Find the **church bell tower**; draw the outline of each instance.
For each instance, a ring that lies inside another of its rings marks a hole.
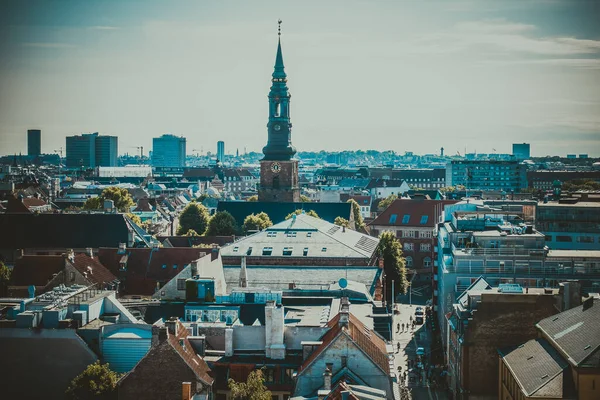
[[[258,193],[259,201],[274,202],[300,202],[300,194],[298,176],[298,161],[291,158],[295,155],[296,150],[291,141],[290,102],[290,96],[287,86],[287,76],[284,70],[284,66],[281,45],[281,20],[278,20],[278,37],[279,35],[276,59],[272,79],[272,84],[268,97],[269,101],[268,138],[267,144],[263,149],[264,156],[261,162],[260,185]]]

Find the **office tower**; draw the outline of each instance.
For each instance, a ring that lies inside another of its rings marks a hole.
[[[95,151],[96,166],[109,167],[117,167],[118,151],[118,138],[115,136],[96,136]]]
[[[186,140],[184,137],[180,137],[170,134],[165,134],[161,136],[153,139],[152,164],[155,167],[185,167],[186,149]]]
[[[463,185],[468,190],[472,189],[493,191],[497,190],[510,191],[518,191],[527,188],[526,166],[517,161],[477,160],[454,160],[446,165],[446,177],[445,184],[449,186]]]
[[[66,138],[66,164],[67,168],[96,168],[96,138],[99,133],[94,133],[92,134],[83,134],[79,136],[71,136]]]
[[[522,160],[529,159],[530,157],[530,144],[528,143],[524,143],[520,144],[513,144],[513,149],[512,153],[518,160]]]
[[[217,160],[222,161],[220,162],[224,161],[225,151],[225,145],[224,141],[218,141],[217,144]]]
[[[37,129],[31,129],[27,131],[28,135],[27,137],[28,141],[28,156],[39,156],[41,153],[41,130]]]

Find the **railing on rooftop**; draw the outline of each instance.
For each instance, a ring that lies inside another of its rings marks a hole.
[[[520,247],[510,247],[488,248],[472,248],[460,247],[452,243],[452,254],[455,256],[521,256],[542,257],[546,254],[544,249],[535,249]]]

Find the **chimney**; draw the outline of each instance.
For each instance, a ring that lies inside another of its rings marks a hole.
[[[167,328],[163,326],[152,326],[152,346],[155,346],[160,344],[167,340],[167,336],[168,338]]]
[[[190,400],[192,399],[191,392],[192,388],[191,387],[191,382],[182,382],[182,400]]]
[[[332,364],[327,364],[327,366],[324,373],[323,374],[323,390],[326,390],[331,391],[332,371],[331,373],[330,365]]]
[[[178,331],[178,318],[176,317],[171,317],[169,320],[165,321],[165,325],[167,329],[169,334],[173,335],[177,335]]]
[[[285,359],[284,328],[284,309],[282,305],[277,306],[274,301],[267,301],[265,308],[265,351],[267,358],[276,359]]]
[[[70,262],[74,262],[74,260],[75,254],[73,249],[69,249],[67,253],[67,257]]]
[[[191,262],[191,266],[190,271],[191,273],[191,277],[194,277],[198,275],[198,260],[195,260]]]
[[[229,357],[233,356],[234,352],[233,347],[233,329],[231,328],[226,328],[225,331],[225,357]]]
[[[94,257],[93,250],[92,248],[86,248],[86,255],[91,258],[93,258]]]
[[[590,298],[584,301],[583,304],[582,311],[585,311],[591,308],[594,304],[594,297],[590,297]]]
[[[345,232],[346,230],[346,226],[344,224],[342,227],[342,232],[346,233]]]
[[[348,297],[342,297],[341,302],[340,310],[339,312],[340,316],[339,321],[339,325],[343,327],[348,327],[349,319],[349,311],[350,303]]]
[[[248,287],[248,279],[246,265],[246,257],[242,255],[241,260],[241,266],[239,280],[239,287],[244,288]]]

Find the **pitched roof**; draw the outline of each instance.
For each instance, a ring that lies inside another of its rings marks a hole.
[[[373,178],[366,187],[368,189],[384,187],[401,187],[402,185],[405,181],[403,180],[393,180],[387,179]]]
[[[209,374],[211,370],[203,358],[198,355],[194,352],[193,347],[187,338],[189,334],[188,331],[180,321],[177,321],[178,326],[176,335],[168,334],[168,342],[200,380],[209,385],[213,383],[213,379]]]
[[[82,252],[74,256],[74,261],[67,261],[84,276],[85,276],[88,281],[99,284],[114,282],[118,278],[103,265],[100,262],[97,257],[92,258]]]
[[[595,304],[593,298],[590,298],[582,305],[541,320],[536,326],[547,340],[564,355],[568,362],[574,366],[581,367],[600,367],[600,304]]]
[[[524,394],[529,397],[534,396],[562,398],[564,390],[564,384],[562,380],[562,373],[569,365],[552,346],[545,339],[534,339],[504,353],[501,351],[501,356],[521,388]]]
[[[38,198],[32,197],[22,198],[22,202],[27,208],[32,207],[38,207],[47,205],[47,203],[43,200]]]
[[[125,278],[123,284],[123,292],[127,294],[150,295],[155,293],[157,282],[166,283],[182,271],[185,266],[198,259],[205,253],[210,252],[210,249],[194,248],[164,248],[127,248],[125,254],[119,254],[118,248],[99,248],[98,259],[114,275]],[[120,262],[124,255],[127,255],[126,272],[120,272]]]
[[[453,200],[437,200],[421,199],[417,200],[409,199],[397,199],[373,221],[368,225],[373,226],[396,226],[425,227],[434,227],[437,223],[439,217],[443,212],[443,207],[448,204],[453,204],[457,202]]]
[[[298,209],[313,210],[323,219],[329,222],[333,223],[338,216],[342,217],[349,220],[352,211],[349,203],[321,203],[267,202],[246,202],[238,201],[236,202],[220,201],[216,211],[228,211],[235,219],[237,223],[241,226],[244,220],[248,215],[263,212],[267,213],[272,221],[276,223],[284,221],[286,216]]]
[[[16,260],[12,275],[12,284],[15,286],[27,286],[31,285],[40,286],[45,286],[52,278],[54,274],[58,274],[65,266],[64,256],[60,255],[25,255]]]
[[[347,257],[352,258],[371,258],[377,247],[379,240],[375,238],[350,229],[344,229],[327,221],[304,214],[300,214],[294,218],[280,222],[264,230],[241,239],[231,244],[224,246],[221,250],[221,256],[238,256],[242,255],[266,257],[282,257],[285,248],[292,252],[287,256],[306,257],[331,258]],[[263,254],[263,249],[271,247],[271,254]],[[304,249],[308,249],[308,254],[304,256]],[[246,254],[249,250],[252,254]]]
[[[383,371],[387,374],[390,373],[388,353],[385,341],[373,331],[369,329],[356,317],[351,312],[349,315],[348,327],[339,325],[340,312],[326,325],[330,328],[320,339],[323,343],[304,361],[299,370],[301,373],[328,348],[328,346],[332,343],[342,334],[348,335],[353,342]]]
[[[119,243],[128,243],[129,229],[122,214],[105,214],[101,213],[91,214],[82,213],[78,214],[8,214],[0,214],[0,237],[0,247],[13,249],[36,248],[81,248],[118,247]]]

